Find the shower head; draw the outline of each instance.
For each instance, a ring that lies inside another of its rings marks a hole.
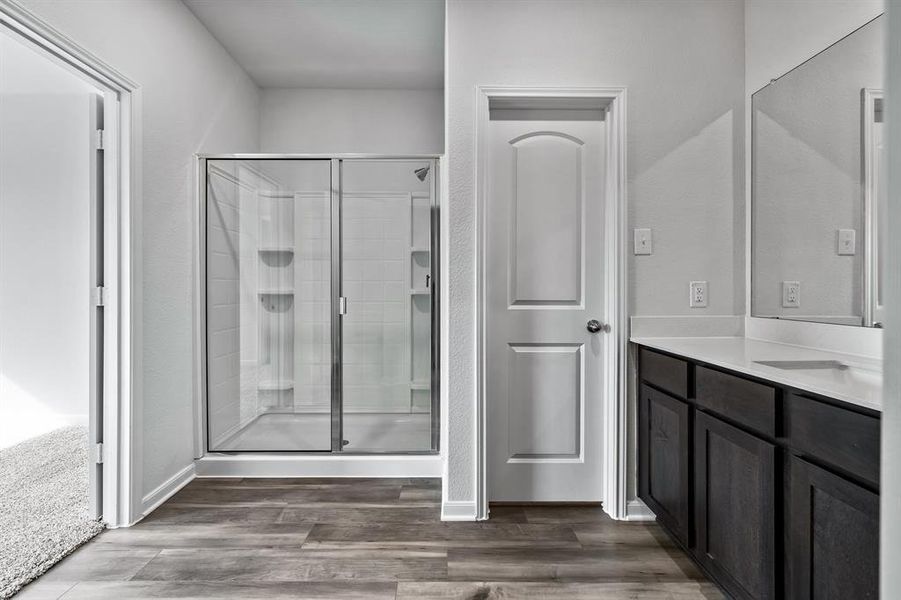
[[[414,173],[418,179],[422,182],[424,182],[429,172],[429,166],[425,167],[414,170]]]

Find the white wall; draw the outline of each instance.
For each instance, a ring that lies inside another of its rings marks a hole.
[[[258,120],[259,94],[257,87],[179,0],[68,0],[24,0],[25,6],[140,85],[142,144],[137,150],[143,177],[142,193],[143,309],[143,372],[136,375],[143,380],[142,441],[143,473],[138,475],[145,496],[193,461],[193,305],[194,163],[194,152],[253,152],[259,149]]]
[[[91,99],[98,92],[76,75],[0,31],[0,448],[66,425],[87,425],[89,408],[90,340],[91,143],[92,138]]]
[[[435,154],[444,152],[444,109],[443,90],[331,89],[263,89],[262,94],[260,125],[261,147],[262,152],[287,153],[371,153],[394,154]]]
[[[748,95],[767,84],[770,80],[780,76],[877,16],[884,10],[884,0],[745,0],[745,34],[746,46],[745,81]]]
[[[901,235],[896,235],[901,228],[901,135],[901,119],[888,118],[887,122],[888,132],[888,175],[889,181],[888,230],[896,233],[888,238],[886,289],[888,313],[886,319],[885,342],[885,402],[882,415],[881,531],[881,580],[880,597],[886,599],[901,597],[901,537],[901,401],[901,298]],[[901,3],[894,0],[888,3],[888,89],[886,98],[888,114],[901,114]]]
[[[630,258],[631,312],[638,315],[737,314],[743,309],[744,249],[742,136],[744,124],[744,9],[741,1],[524,1],[515,4],[464,0],[448,0],[447,62],[449,195],[447,199],[450,268],[444,279],[449,286],[449,361],[447,501],[472,502],[475,498],[474,448],[475,342],[474,85],[559,86],[628,86],[628,194],[630,227],[652,227],[655,255]],[[708,280],[710,297],[708,309],[688,308],[688,281],[697,279]]]

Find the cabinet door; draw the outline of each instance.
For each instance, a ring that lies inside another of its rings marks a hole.
[[[754,599],[770,599],[776,596],[775,549],[775,447],[769,443],[702,412],[695,411],[695,489],[696,557],[735,598]]]
[[[792,590],[791,598],[798,600],[862,600],[878,598],[879,532],[879,498],[877,494],[832,473],[796,457],[791,458],[791,533],[789,541],[790,578]]]
[[[647,386],[642,386],[639,404],[639,496],[655,513],[659,521],[669,529],[682,543],[688,545],[689,519],[689,454],[690,444],[689,405],[668,395]]]

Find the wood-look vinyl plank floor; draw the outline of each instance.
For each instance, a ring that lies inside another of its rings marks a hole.
[[[152,599],[206,600],[222,599],[473,600],[503,599],[546,600],[710,600],[724,598],[656,524],[613,522],[596,506],[492,506],[490,521],[477,523],[441,523],[439,480],[395,479],[197,479],[135,526],[102,533],[22,591],[16,600],[123,600]]]
[[[551,600],[719,600],[724,597],[713,584],[708,582],[658,583],[534,582],[399,582],[397,586],[396,600]]]

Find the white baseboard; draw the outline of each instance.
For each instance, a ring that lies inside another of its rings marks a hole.
[[[226,455],[209,454],[195,461],[197,477],[281,477],[292,478],[315,477],[387,477],[410,478],[440,478],[442,473],[442,460],[440,455],[346,455],[248,454]]]
[[[626,521],[655,521],[656,518],[653,512],[649,509],[645,503],[638,499],[635,499],[627,502]]]
[[[143,497],[142,502],[142,513],[141,518],[145,517],[176,493],[195,478],[195,467],[193,462],[181,470],[155,489]]]
[[[469,501],[443,501],[441,509],[441,521],[477,521],[477,516],[476,503]]]

